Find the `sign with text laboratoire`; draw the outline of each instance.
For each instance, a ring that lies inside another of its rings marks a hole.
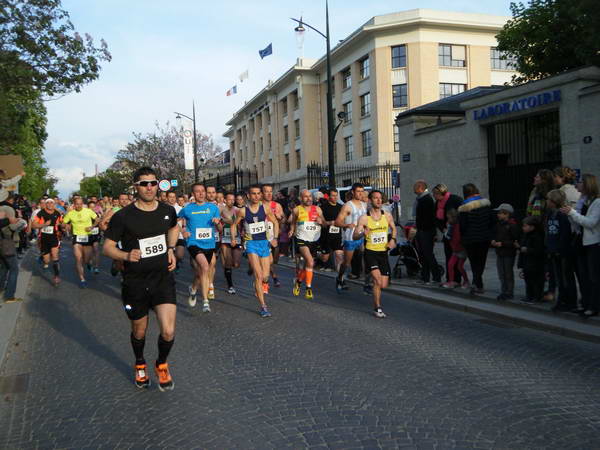
[[[561,93],[560,89],[522,98],[509,102],[501,103],[476,110],[473,113],[474,120],[481,120],[506,115],[511,113],[523,111],[554,103],[561,101]]]

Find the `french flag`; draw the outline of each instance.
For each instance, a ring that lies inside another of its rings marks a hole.
[[[237,93],[237,86],[233,86],[232,88],[227,91],[226,95],[229,96],[233,95]]]

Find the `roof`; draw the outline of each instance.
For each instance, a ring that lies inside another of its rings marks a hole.
[[[494,85],[492,86],[485,86],[477,87],[455,95],[410,109],[397,115],[396,121],[411,116],[433,116],[448,115],[463,116],[466,109],[460,106],[463,102],[501,91],[509,87],[507,86]]]

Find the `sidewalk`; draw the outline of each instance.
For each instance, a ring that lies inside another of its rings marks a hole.
[[[436,305],[471,313],[492,319],[498,319],[516,326],[521,326],[540,330],[573,338],[600,343],[600,317],[594,317],[587,319],[581,319],[578,315],[571,313],[553,313],[550,309],[553,303],[547,302],[532,305],[523,303],[518,301],[525,293],[524,281],[519,278],[515,267],[515,300],[509,301],[499,301],[495,298],[500,292],[500,286],[496,276],[496,252],[490,251],[484,275],[484,284],[486,291],[483,295],[472,296],[466,291],[459,289],[450,290],[439,287],[417,285],[414,279],[405,278],[392,280],[385,292]],[[290,268],[295,268],[293,260],[282,256],[278,264]],[[438,244],[435,250],[438,263],[444,263],[443,247]],[[335,272],[319,270],[315,273],[333,280],[336,276]],[[346,280],[350,283],[362,286],[362,278],[358,280]],[[396,257],[392,257],[390,263],[392,269],[396,261]],[[468,263],[464,265],[470,277],[470,268]]]

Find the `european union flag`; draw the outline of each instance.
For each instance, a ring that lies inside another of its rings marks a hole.
[[[262,59],[263,59],[267,56],[271,55],[272,53],[272,43],[270,43],[265,49],[261,50],[259,50],[259,54],[261,58]]]

